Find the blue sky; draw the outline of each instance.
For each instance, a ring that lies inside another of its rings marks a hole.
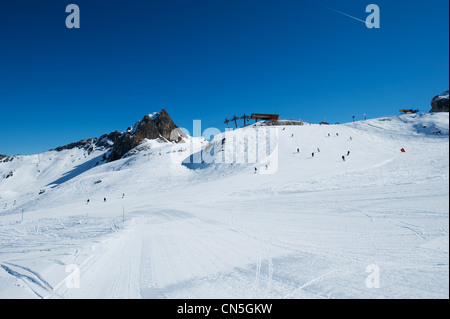
[[[395,114],[402,108],[414,108],[428,113],[432,97],[449,88],[449,2],[445,0],[380,1],[298,0],[193,0],[189,1],[161,0],[108,1],[98,0],[39,1],[5,0],[0,6],[0,154],[33,154],[88,137],[96,137],[114,130],[124,130],[147,114],[165,108],[179,126],[192,130],[192,121],[201,119],[203,128],[214,127],[224,130],[224,118],[245,113],[278,113],[283,118],[301,119],[312,122],[350,122],[353,115],[362,120],[364,112],[370,118]],[[381,11],[381,29],[369,29],[361,22],[328,9],[323,4],[365,21],[367,14],[364,9],[371,3],[377,4]],[[81,12],[81,29],[67,29],[65,7],[71,3],[78,4]]]

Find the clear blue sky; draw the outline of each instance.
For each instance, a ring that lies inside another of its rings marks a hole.
[[[89,137],[96,137],[114,130],[124,130],[147,114],[165,108],[179,126],[192,130],[192,119],[202,119],[203,128],[214,127],[224,130],[224,118],[254,112],[279,113],[282,118],[301,118],[306,121],[350,122],[352,115],[361,120],[365,112],[369,118],[395,114],[401,108],[416,108],[423,112],[429,112],[432,97],[449,88],[449,0],[366,0],[189,0],[135,0],[131,1],[99,0],[51,0],[39,1],[5,0],[0,3],[0,154],[33,154]],[[365,21],[367,14],[364,10],[369,3],[376,3],[381,9],[381,29],[369,29],[361,22],[320,5],[316,1]],[[81,12],[81,29],[67,29],[65,7],[71,3],[79,4]]]

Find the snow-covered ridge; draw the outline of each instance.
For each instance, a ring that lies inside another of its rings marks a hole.
[[[39,154],[27,156],[22,155],[12,156],[0,156],[0,200],[11,196],[15,197],[19,194],[27,194],[32,197],[36,194],[43,194],[47,191],[60,185],[98,166],[120,158],[138,154],[140,151],[148,149],[153,145],[164,143],[173,144],[161,135],[165,133],[162,129],[167,127],[172,129],[176,127],[165,110],[158,112],[152,113],[155,120],[159,118],[159,114],[163,114],[162,119],[158,123],[148,122],[148,116],[136,123],[133,128],[121,133],[116,131],[103,135],[99,138],[90,138],[58,147],[49,151]],[[187,141],[188,136],[181,133],[177,135],[177,140]],[[131,144],[127,144],[126,140],[138,135]],[[153,131],[140,132],[147,129],[146,125],[150,125]],[[111,159],[111,154],[116,152],[116,158]]]
[[[29,156],[21,156],[0,164],[0,298],[448,298],[448,240],[449,122],[448,113],[408,114],[339,125],[291,125],[271,127],[252,125],[215,136],[211,141],[193,137],[183,144],[146,139],[119,160],[96,165],[109,151],[105,149],[71,148]],[[379,289],[366,288],[367,266],[378,266],[381,278]],[[76,265],[80,271],[80,286],[76,290],[65,284],[68,266]],[[191,157],[203,153],[210,158],[192,165],[188,162]],[[267,133],[276,130],[273,140]],[[14,176],[1,178],[12,171]]]
[[[297,145],[293,145],[291,150],[284,149],[279,156],[283,162],[285,155],[298,150],[312,152],[327,140],[321,141],[329,135],[335,135],[334,131],[343,130],[349,131],[347,139],[353,130],[357,134],[361,134],[371,139],[375,136],[388,134],[397,138],[409,139],[422,136],[426,138],[433,137],[448,137],[449,132],[448,121],[448,115],[442,114],[415,114],[375,119],[340,125],[315,125],[305,124],[301,126],[283,126],[269,127],[261,126],[261,122],[244,128],[217,135],[210,142],[192,139],[179,145],[168,143],[163,137],[153,140],[145,139],[135,147],[129,150],[123,155],[124,159],[136,158],[137,160],[149,153],[159,155],[162,149],[163,154],[174,154],[181,165],[189,169],[206,168],[220,174],[228,174],[236,170],[251,166],[260,166],[264,168],[270,160],[268,158],[279,145],[278,140],[288,131],[295,135],[302,134]],[[87,140],[40,154],[29,156],[3,157],[0,161],[0,195],[4,199],[20,198],[22,194],[29,194],[31,199],[42,190],[50,190],[56,187],[62,187],[64,183],[73,179],[80,175],[87,175],[99,166],[105,166],[107,173],[112,165],[106,165],[113,143],[106,136],[97,140]],[[275,130],[279,136],[267,134],[268,130]],[[341,149],[342,145],[329,145],[334,149]],[[368,143],[363,148],[374,149],[372,144]],[[261,150],[257,148],[265,147],[263,156]],[[294,140],[293,136],[285,138]],[[173,161],[169,157],[166,161]],[[266,146],[262,145],[267,142]]]

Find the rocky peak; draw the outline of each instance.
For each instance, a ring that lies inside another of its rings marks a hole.
[[[165,109],[162,109],[160,112],[152,116],[152,119],[161,135],[166,139],[170,141],[177,142],[181,142],[182,138],[186,136],[175,124]]]
[[[108,158],[108,162],[120,159],[121,158],[132,149],[142,143],[145,139],[149,139],[153,140],[158,138],[164,140],[178,143],[183,141],[183,138],[187,136],[176,126],[165,109],[162,109],[160,112],[144,116],[145,117],[120,135],[114,143],[110,154]]]
[[[128,152],[142,143],[146,139],[152,140],[159,139],[163,141],[168,141],[178,143],[182,143],[187,136],[175,124],[165,109],[162,109],[160,112],[147,115],[141,120],[124,132],[119,132],[115,131],[108,134],[104,134],[99,138],[92,138],[86,139],[66,145],[58,147],[53,150],[58,152],[71,149],[77,148],[86,150],[89,154],[97,149],[110,149],[109,157],[103,159],[109,162],[117,160],[123,157]],[[0,154],[0,161],[6,161],[9,157]]]
[[[448,90],[436,96],[432,99],[431,104],[432,108],[429,112],[449,112],[449,90]]]

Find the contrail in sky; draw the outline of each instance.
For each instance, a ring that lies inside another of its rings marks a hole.
[[[325,8],[329,10],[340,14],[356,20],[364,23],[365,25],[366,21],[365,21],[353,16],[338,10],[323,4],[312,0],[306,0],[309,2],[320,6]]]

